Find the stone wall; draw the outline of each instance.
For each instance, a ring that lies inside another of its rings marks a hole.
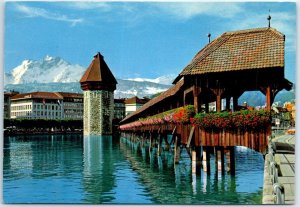
[[[114,111],[114,105],[113,92],[109,91],[99,90],[95,91],[84,91],[84,135],[100,135],[111,134],[112,132],[112,122]]]

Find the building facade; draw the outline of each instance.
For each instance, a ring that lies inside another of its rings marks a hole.
[[[124,118],[125,118],[125,99],[114,99],[114,119],[121,120]]]
[[[10,118],[35,119],[82,119],[83,109],[83,99],[82,94],[71,93],[51,92],[34,92],[30,93],[18,94],[12,97],[11,96],[10,111]]]
[[[62,119],[63,115],[62,98],[58,94],[49,92],[35,92],[31,93],[17,94],[11,98],[11,118],[35,119]]]
[[[61,96],[63,100],[62,105],[63,103],[63,118],[66,119],[76,119],[80,120],[83,119],[83,94],[76,93],[58,92],[57,94]]]
[[[4,104],[3,109],[3,117],[7,119],[9,119],[11,116],[11,96],[12,98],[15,94],[16,95],[20,93],[16,92],[12,91],[14,92],[4,92],[4,101],[3,106]]]

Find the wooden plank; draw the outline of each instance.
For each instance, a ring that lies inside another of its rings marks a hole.
[[[280,169],[282,176],[295,176],[295,173],[289,164],[280,164]]]
[[[278,182],[284,184],[282,185],[287,184],[294,184],[295,182],[295,177],[294,176],[292,177],[288,177],[284,176],[286,177],[278,177]]]
[[[187,142],[187,146],[189,149],[191,141],[193,137],[195,129],[195,127],[193,126],[190,131],[189,137]]]

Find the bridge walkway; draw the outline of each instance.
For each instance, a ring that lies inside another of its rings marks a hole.
[[[276,187],[274,191],[274,183],[278,183],[282,185],[284,189],[284,200],[284,204],[295,204],[295,135],[282,135],[272,139],[272,148],[274,149],[272,156],[270,152],[266,155],[264,173],[263,203],[264,204],[274,204],[278,199],[278,201],[283,197],[279,198],[281,196],[276,193]],[[271,165],[272,162],[276,163],[275,166],[277,172],[273,173]]]

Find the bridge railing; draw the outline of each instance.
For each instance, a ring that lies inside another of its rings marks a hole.
[[[274,203],[277,204],[285,204],[285,191],[284,187],[278,180],[278,171],[279,171],[278,167],[279,167],[274,158],[274,155],[275,151],[273,147],[275,145],[273,145],[271,137],[270,136],[268,147],[268,160],[269,168],[268,166],[269,173],[273,187],[272,192],[273,190],[274,199]]]

